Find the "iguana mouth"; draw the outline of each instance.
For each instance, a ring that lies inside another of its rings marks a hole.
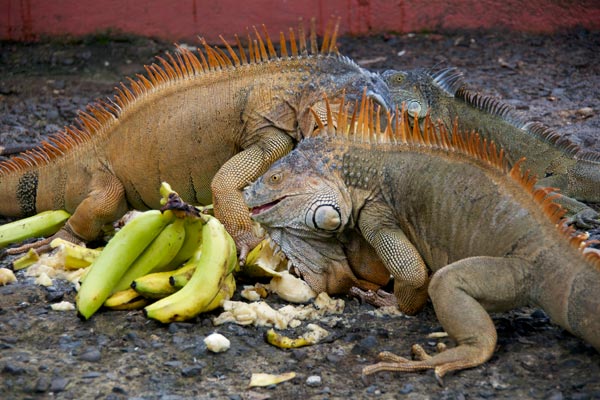
[[[284,196],[271,202],[258,206],[252,208],[251,211],[251,215],[254,216],[262,213],[270,209],[288,196]]]

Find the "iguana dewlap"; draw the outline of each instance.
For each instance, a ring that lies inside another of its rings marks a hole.
[[[386,353],[384,362],[365,368],[366,375],[381,370],[409,371],[432,368],[439,378],[449,371],[480,365],[491,357],[496,345],[496,331],[488,312],[499,312],[529,304],[544,309],[553,321],[600,349],[600,252],[587,247],[583,239],[560,222],[565,211],[548,197],[550,189],[534,189],[535,178],[520,171],[520,162],[509,170],[506,160],[493,144],[483,141],[475,134],[436,132],[427,120],[423,134],[419,129],[409,130],[404,118],[382,131],[373,118],[374,111],[363,103],[360,114],[349,123],[347,114],[338,115],[336,130],[330,122],[316,135],[302,141],[295,150],[271,166],[268,172],[245,191],[246,202],[252,209],[253,218],[265,226],[271,237],[278,238],[282,250],[296,265],[296,269],[319,284],[333,272],[327,268],[345,268],[344,262],[319,264],[318,259],[329,260],[341,252],[337,236],[356,228],[374,248],[395,279],[395,293],[401,310],[415,314],[424,304],[428,289],[438,318],[446,332],[457,342],[457,346],[431,358],[418,348],[419,361],[413,361]]]
[[[241,196],[241,189],[262,174],[271,163],[291,150],[303,133],[312,131],[315,122],[307,107],[321,103],[323,92],[336,99],[344,92],[351,96],[359,95],[364,89],[385,106],[389,105],[387,88],[378,75],[368,72],[337,52],[336,43],[337,27],[328,30],[319,49],[313,28],[308,46],[303,33],[290,30],[289,42],[282,36],[278,54],[267,34],[249,37],[247,51],[238,43],[237,53],[225,42],[226,49],[212,48],[202,40],[203,48],[197,55],[179,46],[174,56],[159,57],[160,64],[146,67],[147,74],[138,76],[119,88],[113,99],[90,105],[75,124],[50,138],[39,147],[0,164],[0,215],[22,217],[50,209],[65,209],[73,214],[64,229],[87,241],[97,238],[102,226],[117,219],[129,208],[143,209],[159,207],[159,189],[161,181],[168,181],[186,202],[203,204],[214,203],[216,216],[221,219],[243,253],[260,240]]]

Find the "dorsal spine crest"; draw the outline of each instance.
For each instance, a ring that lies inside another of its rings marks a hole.
[[[458,121],[454,121],[451,136],[441,123],[435,126],[428,114],[423,122],[423,134],[421,130],[418,117],[414,117],[413,129],[409,132],[408,113],[403,105],[401,111],[396,107],[394,115],[386,114],[386,128],[382,131],[380,123],[380,112],[374,112],[374,102],[363,93],[360,105],[355,101],[350,122],[348,122],[349,107],[341,107],[334,118],[338,129],[333,128],[332,113],[328,99],[324,97],[327,109],[327,127],[320,121],[315,111],[311,109],[319,127],[313,132],[312,136],[325,135],[356,143],[369,143],[398,146],[420,147],[448,152],[454,152],[475,160],[486,163],[499,172],[508,176],[519,184],[531,197],[558,231],[594,267],[600,269],[600,252],[594,250],[586,251],[594,241],[586,241],[587,237],[581,234],[576,234],[574,228],[566,223],[564,217],[567,211],[554,201],[561,196],[555,188],[535,188],[537,178],[528,171],[522,172],[521,166],[525,159],[521,158],[509,169],[503,149],[499,150],[493,141],[482,140],[480,135],[475,131],[465,132],[458,131]]]
[[[248,43],[245,48],[237,35],[234,36],[238,50],[237,54],[228,42],[220,36],[225,50],[218,47],[211,47],[204,39],[200,38],[201,48],[197,48],[196,54],[181,45],[176,45],[176,55],[168,54],[156,57],[158,63],[143,66],[147,74],[137,74],[135,79],[126,77],[128,85],[121,83],[115,89],[115,93],[112,98],[101,100],[87,107],[87,111],[80,111],[75,124],[80,127],[66,127],[51,136],[34,149],[22,153],[6,161],[0,162],[0,176],[26,170],[50,162],[58,157],[64,156],[69,150],[108,130],[108,126],[116,121],[130,106],[141,98],[164,85],[221,70],[268,62],[272,60],[307,56],[332,55],[347,60],[337,53],[336,40],[339,21],[339,17],[332,31],[332,21],[328,23],[321,49],[317,47],[315,23],[311,24],[310,38],[311,48],[307,49],[305,34],[301,24],[298,30],[298,42],[294,28],[290,28],[288,40],[282,32],[280,38],[280,54],[279,56],[263,24],[263,35],[254,27],[254,38],[248,33]],[[291,51],[291,57],[288,53],[288,44]]]

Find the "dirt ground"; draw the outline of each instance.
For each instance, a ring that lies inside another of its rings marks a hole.
[[[213,326],[208,314],[188,322],[163,325],[145,318],[141,312],[101,312],[84,323],[72,312],[51,311],[49,304],[62,300],[75,301],[72,285],[62,282],[47,288],[38,286],[20,272],[18,282],[0,288],[0,397],[7,399],[231,399],[479,399],[483,398],[582,399],[600,398],[600,355],[593,348],[550,322],[540,310],[524,309],[493,316],[499,335],[498,348],[492,359],[484,365],[448,375],[440,387],[431,373],[382,373],[363,380],[360,369],[375,361],[377,351],[388,350],[407,356],[413,343],[420,343],[432,351],[437,341],[425,337],[441,329],[430,306],[416,317],[376,316],[372,307],[346,297],[346,308],[340,318],[317,322],[331,332],[331,338],[318,345],[290,351],[279,350],[263,341],[265,328],[231,325]],[[542,121],[587,148],[600,150],[600,34],[577,30],[568,33],[544,36],[509,33],[463,32],[444,34],[389,35],[366,38],[344,38],[339,42],[342,51],[367,68],[377,70],[440,66],[457,66],[472,88],[505,100],[532,119]],[[143,70],[142,65],[153,62],[153,56],[171,48],[170,44],[142,38],[96,36],[82,40],[48,41],[34,44],[0,43],[0,145],[34,143],[72,121],[77,111],[94,99],[109,96],[118,82]],[[266,388],[248,388],[249,378],[253,372],[278,373],[296,371],[296,379]],[[231,339],[231,350],[220,354],[208,353],[202,339],[216,330]],[[273,296],[267,300],[274,307],[286,304]],[[305,323],[298,330],[285,332],[292,336],[302,334]],[[0,264],[6,266],[12,260],[6,257]]]

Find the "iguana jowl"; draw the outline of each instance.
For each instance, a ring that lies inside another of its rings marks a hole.
[[[88,241],[98,237],[101,226],[118,218],[130,207],[141,209],[158,206],[160,181],[167,181],[187,202],[205,204],[214,201],[215,213],[235,239],[242,255],[260,240],[241,197],[241,189],[264,172],[273,161],[290,151],[303,132],[310,132],[315,125],[308,108],[322,100],[322,92],[336,98],[343,92],[359,95],[365,87],[381,103],[389,106],[387,88],[379,76],[368,72],[337,52],[335,30],[330,25],[319,50],[313,28],[308,45],[303,31],[296,33],[290,29],[289,42],[281,33],[280,52],[276,52],[270,39],[259,34],[249,38],[247,52],[238,41],[237,53],[225,42],[226,49],[212,48],[204,42],[197,55],[179,46],[176,54],[165,59],[159,57],[160,64],[146,67],[147,74],[129,80],[129,85],[121,85],[113,99],[88,106],[87,112],[82,112],[75,126],[68,127],[35,149],[0,164],[0,215],[21,217],[50,209],[65,209],[73,214],[62,233]]]
[[[314,263],[305,261],[334,259],[340,251],[336,236],[356,228],[374,248],[396,280],[394,290],[401,310],[414,314],[425,304],[427,287],[437,315],[444,329],[458,344],[454,347],[430,358],[419,346],[414,348],[420,360],[413,361],[389,354],[383,354],[384,362],[363,369],[366,374],[384,370],[410,371],[432,368],[439,379],[448,371],[476,366],[488,360],[494,352],[497,336],[489,314],[529,304],[543,308],[553,321],[600,349],[600,253],[587,247],[581,236],[577,236],[560,221],[565,211],[548,197],[549,189],[534,189],[535,178],[520,171],[520,161],[509,170],[505,159],[492,143],[484,142],[475,134],[437,132],[429,122],[421,134],[418,122],[411,132],[403,119],[382,132],[373,120],[374,111],[363,105],[359,118],[348,123],[346,115],[338,116],[336,132],[331,123],[320,129],[322,133],[301,142],[294,151],[271,166],[268,172],[243,193],[254,219],[262,224],[299,271],[314,280],[331,272],[318,266],[337,266],[331,262]],[[429,283],[428,269],[434,272]]]
[[[462,130],[477,130],[481,135],[504,149],[514,162],[523,157],[527,158],[522,166],[539,177],[538,185],[559,188],[561,194],[577,200],[596,203],[600,202],[600,154],[583,150],[577,145],[551,129],[537,122],[528,122],[508,105],[492,97],[484,95],[468,90],[461,74],[451,67],[434,73],[423,69],[404,71],[386,71],[382,75],[389,87],[393,102],[399,105],[405,102],[410,115],[422,118],[429,114],[434,121],[440,120],[449,131],[458,117]],[[584,205],[566,199],[560,203],[578,212]]]

